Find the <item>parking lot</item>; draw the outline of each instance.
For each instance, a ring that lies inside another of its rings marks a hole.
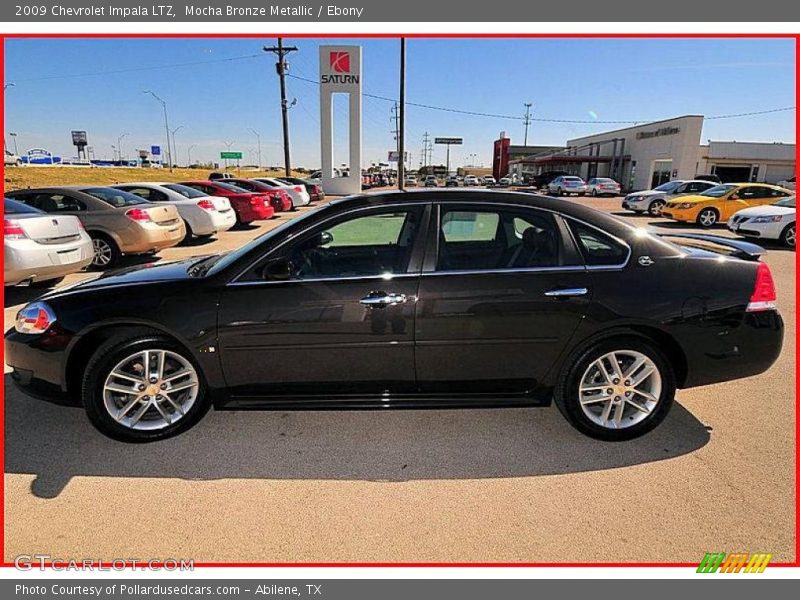
[[[773,244],[765,258],[774,276],[786,331],[783,354],[770,371],[758,377],[677,392],[677,402],[667,420],[651,434],[630,442],[609,445],[574,431],[555,409],[384,411],[213,412],[187,434],[157,444],[129,446],[105,438],[91,426],[81,410],[31,400],[12,387],[6,366],[5,560],[36,552],[66,558],[182,558],[213,562],[698,562],[706,551],[770,552],[777,563],[795,561],[795,253]],[[217,239],[163,250],[159,256],[128,260],[126,265],[231,250],[308,208],[275,219],[226,232]],[[685,230],[665,220],[622,213],[619,199],[572,198],[640,224]],[[26,288],[6,289],[5,327],[12,327],[17,310],[40,292]],[[64,286],[94,274],[82,273],[66,277]],[[722,226],[715,233],[730,235]]]

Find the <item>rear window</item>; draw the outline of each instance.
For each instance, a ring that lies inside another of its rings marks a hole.
[[[786,198],[785,198],[774,203],[775,206],[792,208],[796,208],[796,196],[791,196]]]
[[[231,184],[225,183],[221,181],[215,181],[215,185],[221,189],[228,191],[232,193],[248,193],[248,190]]]
[[[11,214],[46,214],[35,208],[29,206],[18,201],[6,198],[4,200],[4,214],[8,215]]]
[[[610,236],[594,228],[575,221],[570,220],[569,225],[573,233],[585,262],[588,266],[617,266],[623,264],[627,259],[629,252],[628,248]]]
[[[175,192],[187,198],[198,198],[207,196],[203,192],[187,186],[179,184],[165,184],[163,187],[170,190]]]
[[[566,181],[583,181],[578,177],[564,177],[563,179]]]
[[[118,208],[135,205],[146,204],[147,201],[136,195],[120,190],[112,188],[90,188],[81,190],[82,192],[100,200],[114,207]]]

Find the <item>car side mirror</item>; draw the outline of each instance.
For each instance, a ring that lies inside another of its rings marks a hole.
[[[324,231],[319,234],[319,239],[318,246],[322,246],[332,243],[334,238],[332,234],[328,231]]]
[[[294,270],[292,262],[287,258],[278,258],[270,261],[265,265],[262,271],[262,277],[267,280],[281,281],[289,280]]]

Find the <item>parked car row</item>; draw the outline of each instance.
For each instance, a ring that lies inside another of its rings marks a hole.
[[[235,226],[273,218],[277,212],[288,211],[325,197],[320,187],[295,178],[264,178],[246,179],[212,174],[209,179],[183,182],[134,182],[109,186],[67,186],[9,191],[5,203],[5,285],[52,285],[68,274],[90,265],[99,270],[115,267],[122,256],[154,253],[195,237],[204,238],[227,230]]]

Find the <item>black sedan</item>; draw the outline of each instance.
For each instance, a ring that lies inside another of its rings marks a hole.
[[[584,206],[530,194],[459,189],[362,195],[336,201],[286,223],[233,252],[165,264],[134,267],[46,295],[22,309],[6,337],[6,359],[16,383],[31,394],[83,405],[93,425],[112,438],[133,442],[158,440],[191,428],[209,408],[248,409],[493,406],[506,407],[556,404],[571,424],[587,435],[606,440],[627,440],[646,433],[665,419],[677,389],[757,375],[770,367],[781,351],[783,328],[769,267],[758,260],[759,246],[703,235],[661,237]]]

